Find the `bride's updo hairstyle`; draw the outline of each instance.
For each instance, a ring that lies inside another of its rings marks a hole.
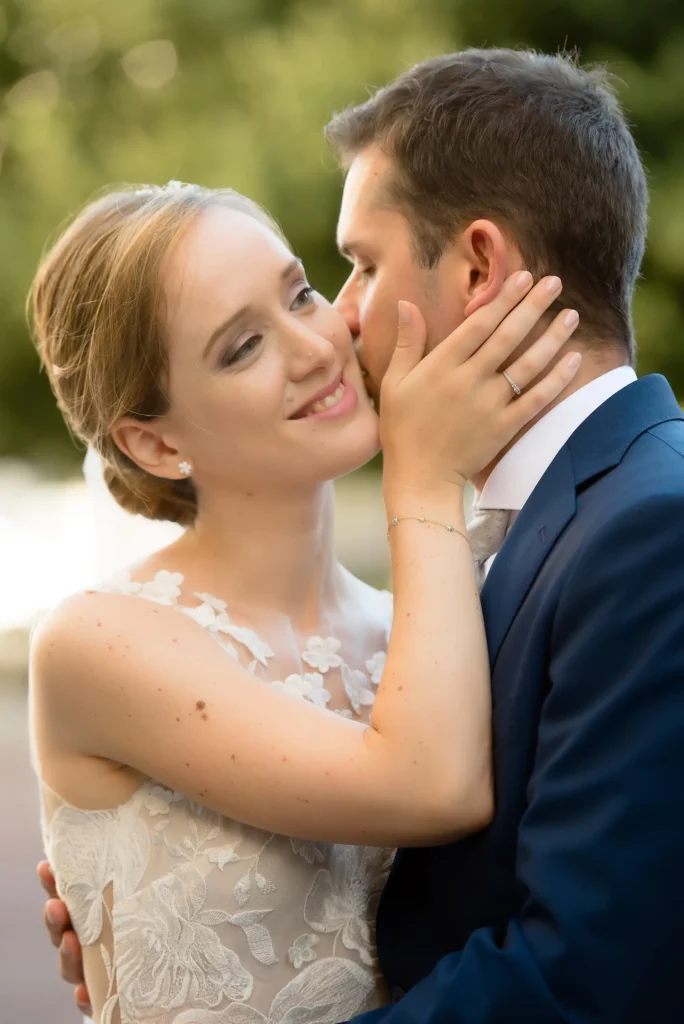
[[[142,470],[117,447],[110,433],[120,417],[130,416],[149,421],[168,412],[166,348],[163,333],[165,314],[160,278],[164,263],[189,226],[209,205],[221,205],[255,217],[282,238],[278,226],[260,206],[234,191],[171,182],[165,186],[129,186],[105,193],[91,203],[69,224],[41,262],[29,294],[29,313],[34,341],[65,421],[74,435],[99,452],[103,460],[105,480],[116,501],[129,512],[186,525],[192,524],[197,514],[197,495],[192,481],[161,479]]]

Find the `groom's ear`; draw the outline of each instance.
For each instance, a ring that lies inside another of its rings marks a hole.
[[[459,241],[460,254],[468,276],[466,287],[464,315],[468,317],[477,309],[493,300],[499,293],[506,279],[518,267],[513,265],[510,243],[499,228],[492,221],[481,219],[471,223],[464,231]]]

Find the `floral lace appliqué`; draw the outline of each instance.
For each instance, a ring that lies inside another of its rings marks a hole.
[[[313,636],[308,639],[306,651],[302,655],[303,660],[312,667],[324,673],[333,668],[340,667],[343,663],[343,658],[337,653],[341,646],[341,642],[333,637],[322,638],[317,636]]]

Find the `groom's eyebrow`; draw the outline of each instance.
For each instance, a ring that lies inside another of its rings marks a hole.
[[[349,260],[353,261],[355,254],[359,247],[359,243],[354,240],[338,241],[338,250],[343,257]]]
[[[366,261],[364,260],[372,261],[375,259],[372,246],[365,241],[355,238],[350,239],[339,240],[337,244],[338,250],[342,256],[351,262],[355,262],[358,260]]]
[[[253,306],[248,304],[240,308],[213,331],[203,351],[202,356],[203,360],[207,358],[215,342],[230,328],[243,319],[247,318],[253,312]],[[280,281],[283,282],[296,270],[303,270],[303,264],[300,259],[294,258],[284,267],[280,274]]]

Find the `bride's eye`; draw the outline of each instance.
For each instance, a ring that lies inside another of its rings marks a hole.
[[[308,285],[299,291],[290,308],[294,310],[300,309],[312,303],[314,298],[315,289]]]
[[[263,336],[260,334],[256,334],[249,337],[236,349],[228,350],[222,358],[221,363],[222,367],[232,366],[248,357],[254,351],[261,341]]]

